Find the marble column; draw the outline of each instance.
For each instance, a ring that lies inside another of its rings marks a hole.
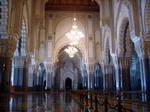
[[[115,68],[115,85],[116,91],[120,91],[121,89],[121,78],[119,74],[119,67],[117,65]]]
[[[130,68],[131,58],[129,57],[120,57],[118,58],[119,62],[118,60],[119,64],[119,68],[120,82],[122,84],[120,84],[122,92],[123,91],[130,91],[131,90],[130,79]]]
[[[89,75],[91,75],[91,89],[94,90],[95,83],[94,82],[94,72],[93,72]]]
[[[150,80],[149,82],[150,78],[150,74],[149,76],[150,72],[150,56],[149,58],[150,52],[150,40],[148,39],[144,39],[141,37],[142,38],[138,38],[134,43],[135,43],[135,49],[138,55],[140,64],[141,84],[141,88],[142,92],[150,92]],[[142,100],[145,101],[147,100],[147,95],[145,94],[142,95]]]
[[[88,72],[89,70],[88,77],[88,88],[89,90],[92,89],[90,90],[94,89],[94,71],[95,63],[93,62],[91,63],[89,63],[88,66]]]
[[[12,61],[12,57],[14,52],[16,48],[16,45],[17,41],[16,37],[12,36],[10,36],[8,40],[5,40],[5,44],[2,46],[6,48],[1,50],[3,50],[3,52],[0,56],[0,57],[2,61],[2,62],[0,70],[1,83],[0,86],[1,84],[0,92],[8,92],[10,91],[10,87],[11,81],[10,82],[11,77]]]
[[[105,79],[104,81],[105,87],[104,85],[105,89],[112,90],[114,85],[113,80],[113,65],[105,65],[104,68],[104,73],[105,71],[104,78]]]
[[[28,91],[28,78],[30,74],[29,73],[29,59],[28,61],[24,63],[23,74],[23,85],[24,91]]]
[[[54,65],[53,67],[54,64],[51,62],[47,62],[46,65],[47,72],[46,75],[46,89],[49,90],[53,88],[54,84],[54,79],[56,78],[53,77],[54,73],[53,71],[54,67],[53,69]]]
[[[11,74],[11,64],[12,62],[11,57],[1,57],[2,61],[3,60],[2,64],[3,62],[2,67],[1,69],[0,67],[1,71],[1,86],[0,91],[3,92],[9,92],[10,84],[10,80],[11,76],[10,78]]]
[[[150,73],[149,75],[150,71],[150,59],[148,58],[144,58],[144,55],[141,59],[140,57],[140,65],[141,79],[141,86],[142,92],[150,92],[150,81],[149,83],[150,79]],[[145,94],[142,95],[142,100],[145,101],[147,100],[148,96]]]
[[[91,78],[90,79],[90,74],[88,72],[88,90],[90,90],[90,84],[91,86],[90,82]]]

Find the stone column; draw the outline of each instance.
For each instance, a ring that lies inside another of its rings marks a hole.
[[[54,84],[53,85],[54,80],[53,76],[52,78],[53,73],[52,69],[53,71],[53,63],[51,62],[47,62],[46,65],[47,72],[46,75],[46,89],[49,90],[47,89],[52,89],[52,87]]]
[[[120,57],[118,58],[119,68],[120,81],[121,85],[120,83],[121,87],[121,90],[126,91],[130,91],[131,87],[130,89],[130,68],[131,58],[129,57]]]
[[[115,85],[116,91],[120,91],[121,89],[121,82],[119,72],[119,67],[117,66],[115,66],[115,83],[116,87]]]
[[[88,66],[89,73],[88,74],[88,89],[92,89],[90,90],[94,89],[94,67],[95,63],[89,63]]]
[[[30,62],[29,64],[30,60],[31,59],[27,58],[26,59],[24,63],[24,67],[23,70],[24,68],[23,77],[23,85],[24,91],[28,91],[28,77],[30,77],[29,74],[30,76],[29,72]]]
[[[135,43],[135,49],[138,55],[140,62],[141,82],[141,88],[142,92],[150,92],[150,80],[149,82],[150,78],[150,74],[149,76],[150,72],[150,62],[149,64],[150,58],[149,56],[150,52],[150,39],[146,39],[141,38],[137,39],[134,43]],[[147,95],[145,94],[143,94],[142,100],[145,101],[147,100]]]
[[[1,89],[0,91],[3,92],[9,92],[10,88],[11,81],[10,83],[11,76],[12,62],[12,58],[14,51],[16,47],[17,40],[14,36],[10,36],[8,40],[4,40],[6,41],[6,45],[2,46],[6,49],[3,49],[3,53],[5,54],[2,54],[0,58],[2,59],[2,68],[0,68],[1,70],[1,75],[0,73],[1,77],[1,86],[0,90]]]
[[[104,77],[105,81],[104,79],[105,88],[106,90],[110,89],[108,90],[112,90],[114,85],[113,80],[113,65],[104,65],[104,70],[105,74],[104,75],[105,79]]]

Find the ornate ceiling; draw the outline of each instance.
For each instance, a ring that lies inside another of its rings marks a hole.
[[[92,0],[49,0],[45,5],[45,10],[53,10],[57,11],[55,10],[60,11],[99,11],[99,6],[94,0],[92,3]]]

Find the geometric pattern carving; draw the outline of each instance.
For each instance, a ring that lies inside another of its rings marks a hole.
[[[145,13],[146,17],[146,29],[147,27],[148,35],[146,36],[150,37],[150,0],[147,0],[146,9]]]
[[[24,20],[22,22],[21,35],[21,36],[17,44],[17,47],[15,51],[14,56],[26,56],[26,50],[25,52],[26,44],[26,28]]]
[[[130,57],[132,53],[133,45],[133,43],[130,38],[129,23],[128,19],[126,18],[125,18],[122,23],[123,23],[120,29],[120,33],[119,46],[119,56],[125,56]]]
[[[105,50],[105,63],[106,65],[111,64],[112,64],[112,58],[110,54],[109,43],[108,38],[107,40]]]
[[[21,56],[26,56],[26,49],[25,51],[26,47],[26,27],[24,19],[22,22],[21,36],[21,42],[20,45],[21,43],[20,49],[21,47]]]
[[[8,1],[6,0],[0,0],[0,27],[1,25],[0,30],[0,39],[7,39],[8,37],[6,29],[7,27],[8,11]]]

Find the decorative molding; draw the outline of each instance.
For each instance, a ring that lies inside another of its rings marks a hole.
[[[130,0],[120,0],[119,6],[116,18],[116,30],[117,32],[118,25],[118,21],[120,16],[122,5],[125,5],[128,9],[129,15],[128,19],[129,17],[130,27],[130,31],[136,31],[134,29],[133,18],[133,14],[130,13],[134,13],[132,11],[132,3],[128,1]]]
[[[144,41],[142,37],[136,37],[136,41],[135,39],[134,42],[135,50],[139,58],[140,59],[145,58],[144,45]]]
[[[147,32],[146,33],[146,37],[149,38],[150,38],[150,0],[147,0],[146,6],[145,9],[145,19]]]
[[[119,49],[118,55],[122,57],[123,56],[130,57],[133,51],[133,46],[132,41],[130,37],[129,27],[129,23],[128,18],[125,18],[122,22],[120,30],[119,44],[118,51]]]
[[[9,36],[8,42],[8,46],[7,48],[8,50],[7,52],[8,58],[9,56],[12,57],[16,48],[17,41],[14,36]]]
[[[1,3],[0,6],[1,7],[0,10],[1,8],[0,15],[1,19],[0,17],[1,20],[0,22],[1,28],[0,35],[0,39],[8,39],[7,29],[8,23],[8,1],[6,0],[4,0],[0,2]]]
[[[150,54],[150,39],[144,39],[144,50],[146,55]]]

